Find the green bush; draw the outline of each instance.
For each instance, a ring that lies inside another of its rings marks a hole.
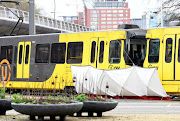
[[[27,103],[28,101],[28,99],[21,96],[20,93],[16,93],[18,94],[13,94],[12,98],[13,96],[12,101],[14,103]]]
[[[0,99],[5,99],[5,89],[4,88],[0,88]]]
[[[75,100],[82,102],[84,101],[88,101],[88,99],[85,94],[82,94],[78,95],[76,98],[75,96]]]
[[[44,105],[50,104],[47,102],[43,102]]]

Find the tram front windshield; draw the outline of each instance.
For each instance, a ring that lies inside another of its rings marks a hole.
[[[124,52],[124,56],[126,65],[133,65],[133,63],[138,66],[143,66],[143,64],[146,54],[146,40],[145,38],[141,38],[137,39],[138,38],[134,39],[136,38],[133,39],[125,40]]]

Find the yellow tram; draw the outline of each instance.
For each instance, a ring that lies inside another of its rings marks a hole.
[[[5,86],[9,89],[42,89],[57,90],[61,89],[74,87],[71,71],[71,65],[91,65],[97,68],[104,69],[118,69],[125,68],[134,64],[142,66],[145,58],[146,38],[145,39],[146,30],[136,29],[121,29],[123,30],[111,31],[88,32],[82,33],[53,34],[39,35],[27,35],[23,36],[3,37],[0,38],[0,68],[1,74],[4,78]],[[1,88],[3,81],[1,78]]]
[[[144,63],[144,67],[149,67],[147,68],[156,67],[158,70],[159,76],[165,90],[168,94],[180,94],[180,27],[175,27],[173,28],[167,28],[151,29],[147,30],[146,39],[147,37],[147,46],[146,57]]]

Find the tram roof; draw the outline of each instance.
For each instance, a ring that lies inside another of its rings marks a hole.
[[[142,29],[136,28],[138,29],[124,29],[110,30],[106,30],[94,31],[88,32],[90,31],[84,32],[80,32],[66,33],[56,33],[42,34],[29,35],[25,35],[13,36],[6,36],[0,37],[0,39],[5,38],[11,38],[18,37],[16,38],[23,37],[29,37],[44,36],[48,36],[53,35],[51,36],[55,35],[64,34],[68,34],[83,33],[88,33],[101,32],[116,31],[127,31],[125,32],[130,33],[136,35],[142,35],[143,33],[143,35],[148,31],[146,29]]]

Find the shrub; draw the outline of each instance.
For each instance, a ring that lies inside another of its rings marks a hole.
[[[88,99],[85,94],[82,94],[78,95],[76,98],[75,96],[75,100],[82,102],[84,101],[88,101]]]
[[[4,88],[0,88],[0,99],[5,99],[5,89]]]

